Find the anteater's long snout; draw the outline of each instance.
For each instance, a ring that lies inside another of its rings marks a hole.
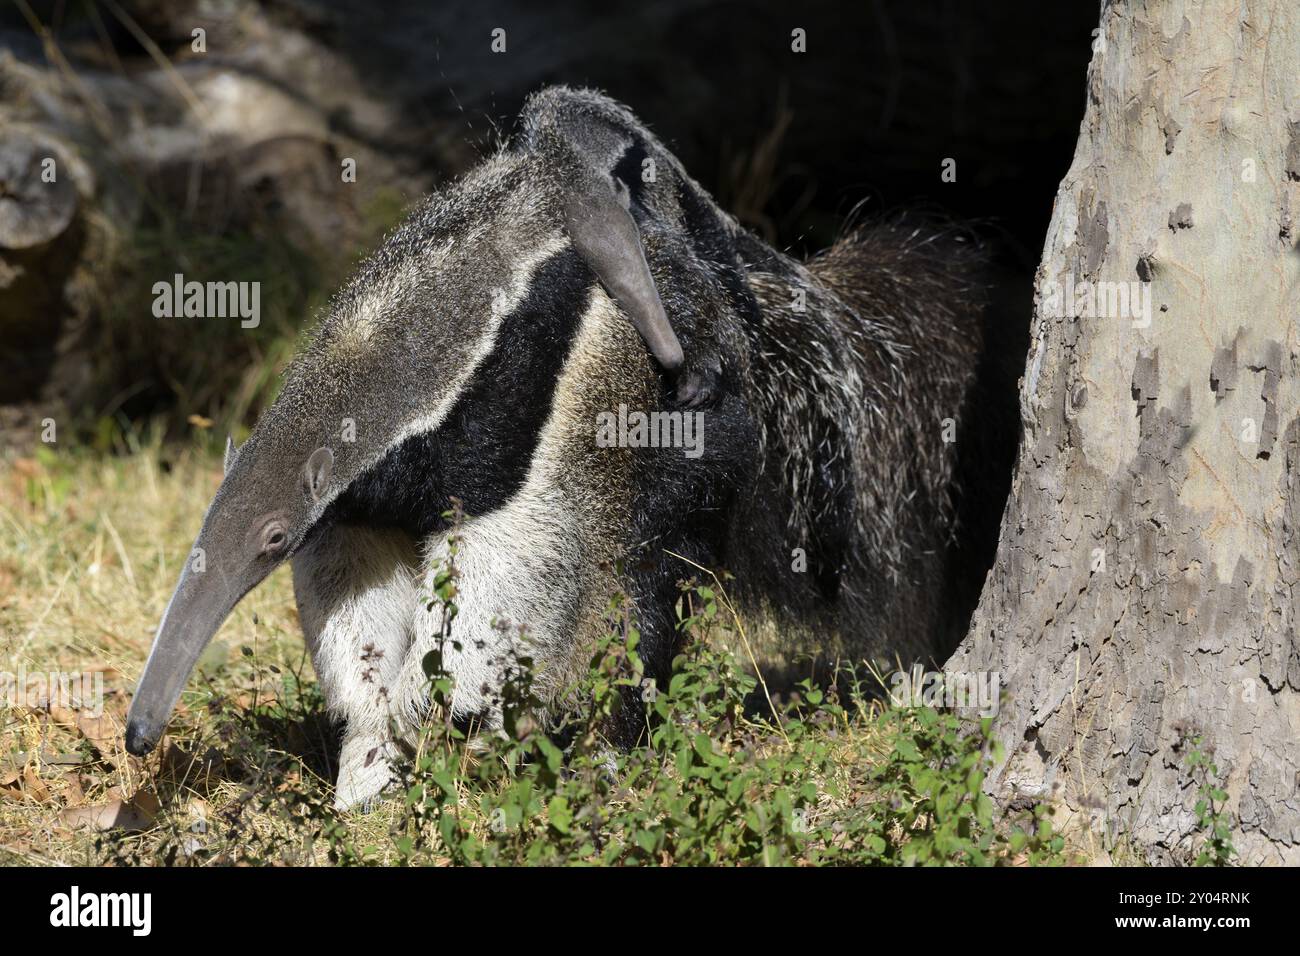
[[[199,571],[187,565],[163,615],[147,662],[135,693],[127,720],[125,745],[130,754],[142,756],[153,750],[161,739],[172,711],[200,655],[244,592],[242,588],[235,592],[224,576],[211,570]]]

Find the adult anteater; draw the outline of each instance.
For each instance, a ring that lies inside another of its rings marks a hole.
[[[440,618],[426,611],[431,576],[447,557],[447,513],[457,498],[466,516],[458,531],[459,607],[445,664],[455,679],[453,711],[492,725],[503,669],[526,642],[542,695],[554,699],[569,685],[616,589],[632,596],[642,625],[641,654],[660,679],[674,656],[676,581],[691,570],[671,553],[736,572],[738,596],[847,637],[858,650],[928,656],[942,553],[947,537],[953,444],[979,346],[964,246],[894,224],[858,230],[806,264],[775,251],[726,215],[626,108],[596,93],[552,87],[528,100],[517,136],[492,158],[415,210],[338,294],[310,345],[291,365],[281,394],[228,464],[187,566],[165,611],[129,717],[127,749],[141,755],[155,746],[196,658],[236,603],[283,561],[292,560],[301,619],[330,711],[345,722],[338,793],[343,806],[374,797],[389,780],[390,727],[417,729],[429,706],[422,660],[438,638]],[[609,736],[631,746],[642,722],[632,698]]]

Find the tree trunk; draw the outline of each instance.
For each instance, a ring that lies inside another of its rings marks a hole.
[[[1202,841],[1194,808],[1200,796],[1186,757],[1198,734],[1218,766],[1241,863],[1300,862],[1300,641],[1296,629],[1300,587],[1300,339],[1296,333],[1300,299],[1300,83],[1300,9],[1293,0],[1154,2],[1106,2],[1089,72],[1087,107],[1073,164],[1059,188],[1038,275],[1031,343],[1020,396],[1024,432],[996,559],[964,643],[947,665],[950,672],[997,671],[1009,696],[998,721],[1008,757],[992,783],[1007,799],[1052,799],[1110,850],[1129,848],[1153,862],[1186,861]],[[1090,308],[1083,283],[1129,283],[1149,279],[1150,319],[1118,296],[1099,294]]]

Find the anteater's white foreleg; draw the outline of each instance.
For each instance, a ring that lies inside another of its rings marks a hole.
[[[572,677],[575,634],[582,594],[577,533],[564,522],[564,504],[528,490],[492,514],[469,519],[456,533],[458,545],[455,561],[458,612],[451,623],[451,641],[443,649],[444,668],[453,680],[452,708],[455,718],[477,718],[487,730],[500,725],[500,693],[505,672],[523,656],[531,658],[535,692],[544,700],[552,698]],[[414,640],[399,678],[397,702],[413,732],[427,716],[429,683],[423,668],[424,657],[439,646],[442,635],[441,608],[419,609],[413,626]],[[448,542],[445,536],[430,542],[421,590],[431,595],[433,577],[449,562]]]
[[[293,577],[300,618],[329,714],[345,722],[336,791],[336,805],[343,808],[370,803],[391,782],[394,747],[391,731],[394,693],[411,640],[413,617],[420,606],[415,548],[408,536],[394,531],[338,525],[323,530],[293,558]]]

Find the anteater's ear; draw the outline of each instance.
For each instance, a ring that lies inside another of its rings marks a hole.
[[[628,315],[660,365],[672,373],[680,368],[683,360],[682,348],[670,324],[649,268],[636,221],[630,211],[631,194],[618,172],[643,155],[650,135],[627,109],[596,92],[551,86],[530,96],[523,113],[520,147],[543,155],[563,178],[565,224],[577,250]]]
[[[237,454],[237,449],[232,438],[228,433],[223,459],[223,475],[228,474]]]
[[[608,171],[591,169],[583,181],[572,187],[565,200],[566,227],[576,248],[604,285],[625,310],[657,361],[666,371],[675,372],[683,363],[683,351],[667,317],[646,259],[637,225],[629,210],[629,195],[626,185]]]
[[[334,461],[333,452],[327,447],[320,447],[313,452],[304,466],[303,473],[303,483],[304,489],[313,501],[319,501],[331,474]]]

